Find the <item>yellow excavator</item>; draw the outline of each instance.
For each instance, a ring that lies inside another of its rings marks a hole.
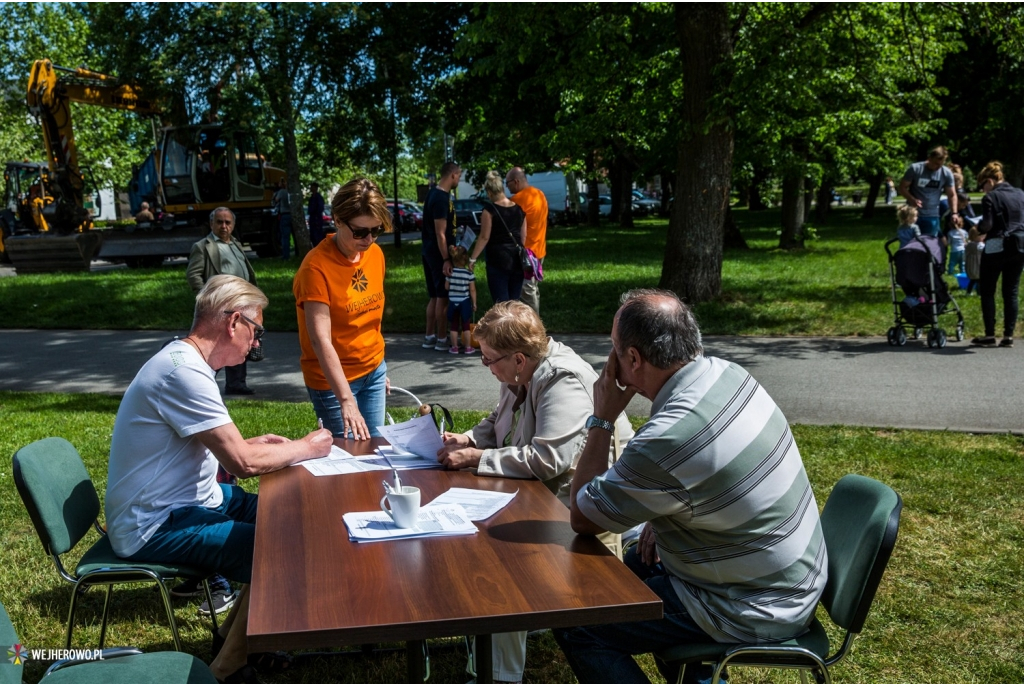
[[[273,194],[285,171],[265,165],[253,133],[215,123],[184,126],[158,126],[156,120],[164,111],[160,104],[146,99],[138,87],[118,82],[116,78],[81,67],[72,69],[53,65],[48,59],[33,64],[27,91],[28,108],[41,124],[47,164],[10,162],[5,167],[5,204],[0,214],[0,257],[11,261],[19,273],[89,269],[93,258],[124,262],[131,266],[155,266],[168,256],[188,255],[192,243],[209,233],[208,213],[222,205],[236,212],[236,235],[262,256],[274,256],[279,250],[277,219],[271,212]],[[99,194],[90,178],[89,169],[81,165],[72,122],[71,102],[131,111],[153,118],[155,148],[143,163],[134,167],[128,194],[133,217],[146,201],[154,211],[154,219],[112,228],[96,228],[93,224],[94,211],[99,210]]]

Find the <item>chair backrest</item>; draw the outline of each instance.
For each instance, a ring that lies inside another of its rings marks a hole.
[[[17,451],[13,458],[13,473],[16,486],[45,549],[48,553],[60,555],[74,548],[86,533],[99,514],[100,506],[97,493],[79,454],[73,445],[62,438],[47,438],[35,442]]]
[[[20,663],[16,665],[11,661],[15,645],[19,645],[20,642],[4,606],[0,602],[0,650],[11,650],[7,652],[0,652],[0,683],[21,683],[23,667]]]
[[[896,541],[902,505],[900,496],[888,486],[867,477],[851,474],[840,479],[829,496],[821,515],[821,521],[828,557],[829,578],[821,600],[833,621],[839,626],[853,633],[860,633]]]

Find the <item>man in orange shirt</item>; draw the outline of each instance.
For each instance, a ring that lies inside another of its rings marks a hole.
[[[512,194],[511,200],[525,212],[527,222],[525,247],[531,250],[542,264],[546,254],[546,233],[548,213],[548,203],[543,191],[529,185],[522,167],[515,167],[506,174],[506,185]],[[539,281],[531,278],[524,280],[520,299],[539,314]]]

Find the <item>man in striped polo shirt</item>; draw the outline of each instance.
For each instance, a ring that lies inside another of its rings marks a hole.
[[[595,413],[588,422],[588,438],[571,486],[571,522],[576,533],[622,532],[645,522],[639,544],[627,555],[626,562],[664,602],[664,619],[554,631],[579,682],[648,682],[631,655],[655,651],[686,642],[772,642],[801,635],[810,623],[827,578],[827,556],[815,501],[798,450],[785,417],[763,388],[737,364],[703,356],[700,331],[690,310],[670,291],[638,290],[627,293],[613,323],[611,355],[594,388]],[[614,418],[637,392],[652,401],[651,419],[641,427],[611,470],[606,461]],[[702,669],[686,677],[706,677],[711,671]],[[663,674],[673,683],[676,674]]]

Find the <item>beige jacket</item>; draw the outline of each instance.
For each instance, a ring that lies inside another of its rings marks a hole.
[[[209,278],[221,274],[221,260],[218,248],[209,236],[194,243],[191,249],[186,274],[190,286],[194,293],[198,293]],[[245,255],[238,240],[232,238],[231,244],[245,262],[248,275],[247,280],[256,286],[256,278],[250,262]]]
[[[568,508],[572,476],[588,435],[584,424],[593,411],[593,385],[599,374],[570,348],[549,338],[548,354],[538,367],[525,390],[520,416],[508,447],[501,446],[512,428],[517,399],[517,388],[503,384],[497,409],[466,434],[477,448],[484,450],[476,474],[483,476],[540,479]],[[634,434],[626,415],[621,413],[616,422],[618,443],[622,448]],[[615,439],[608,457],[609,467],[614,461]]]

